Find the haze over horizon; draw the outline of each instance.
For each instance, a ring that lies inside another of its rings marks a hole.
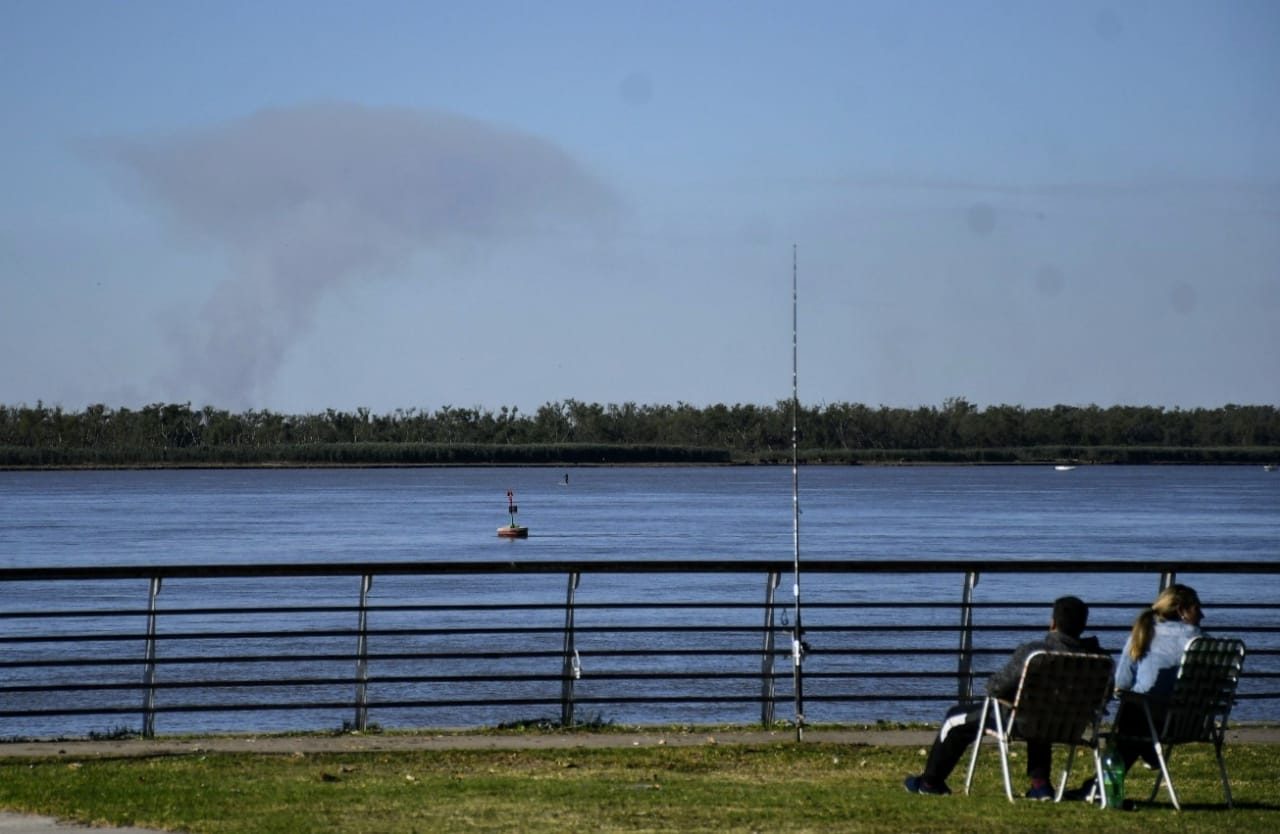
[[[800,400],[914,407],[960,397],[980,406],[1280,404],[1280,4],[1265,0],[1074,3],[959,2],[652,3],[637,7],[579,2],[446,4],[407,2],[103,3],[0,3],[0,106],[10,129],[0,133],[0,404],[132,407],[163,401],[288,413],[516,406],[529,413],[545,402],[771,404],[791,396],[791,247],[798,246]]]

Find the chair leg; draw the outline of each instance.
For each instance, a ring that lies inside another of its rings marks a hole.
[[[1107,809],[1106,792],[1104,789],[1104,779],[1102,763],[1102,757],[1097,747],[1092,750],[1094,763],[1094,785],[1087,798],[1090,802],[1096,794],[1100,799],[1099,806],[1103,809]]]
[[[990,698],[987,698],[983,704],[982,713],[976,735],[973,742],[969,766],[967,772],[965,783],[965,794],[969,795],[979,749],[985,735],[986,723]]]
[[[1174,803],[1174,811],[1180,811],[1184,809],[1178,802],[1178,792],[1174,791],[1174,779],[1169,774],[1169,757],[1174,755],[1174,748],[1169,747],[1169,756],[1165,756],[1164,744],[1156,741],[1156,759],[1160,764],[1160,774],[1156,774],[1156,790],[1160,789],[1160,781],[1163,777],[1165,781],[1165,788],[1169,789],[1169,801]]]
[[[1228,777],[1222,752],[1222,745],[1223,741],[1220,737],[1215,740],[1215,751],[1218,763],[1227,807],[1233,809],[1233,801],[1230,789]]]
[[[1181,809],[1174,785],[1168,770],[1167,758],[1163,751],[1161,744],[1158,742],[1154,745],[1160,767],[1160,771],[1167,789],[1171,802],[1176,810],[1180,811]],[[1168,752],[1171,756],[1172,749]],[[1157,788],[1160,782],[1157,781]]]
[[[1066,786],[1068,782],[1076,753],[1076,745],[1073,744],[1070,749],[1067,761],[1059,782],[1054,799],[1055,802],[1060,802],[1065,791]]]
[[[1176,810],[1181,810],[1172,779],[1168,771],[1167,762],[1149,707],[1144,700],[1143,706],[1147,721],[1153,746],[1159,765],[1159,773],[1157,777],[1155,790],[1158,790],[1162,778],[1167,787],[1171,802]],[[1156,796],[1153,791],[1152,800]]]
[[[1005,792],[1010,803],[1014,802],[1009,764],[1009,740],[1000,711],[999,704],[993,704],[998,735],[998,741]],[[1010,727],[1012,727],[1013,715],[1009,716]]]

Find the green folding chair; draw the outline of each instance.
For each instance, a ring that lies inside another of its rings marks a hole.
[[[1119,694],[1120,705],[1115,726],[1120,726],[1119,719],[1124,710],[1141,708],[1148,731],[1144,736],[1132,736],[1152,744],[1160,767],[1148,802],[1154,800],[1162,784],[1167,786],[1170,799],[1176,809],[1182,810],[1167,765],[1174,746],[1189,743],[1211,743],[1214,747],[1227,807],[1232,807],[1232,797],[1223,754],[1228,718],[1233,704],[1246,653],[1245,644],[1240,640],[1201,636],[1192,639],[1184,650],[1174,688],[1167,699],[1154,699],[1141,694],[1124,692]]]

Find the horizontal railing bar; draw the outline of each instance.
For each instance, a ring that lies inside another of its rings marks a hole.
[[[354,654],[314,654],[310,655],[233,655],[162,657],[155,660],[157,666],[247,663],[343,662],[358,659]],[[369,661],[389,662],[423,660],[475,660],[480,661],[517,659],[560,658],[563,653],[556,651],[531,651],[525,652],[371,653],[366,656]],[[688,648],[684,649],[591,649],[581,654],[585,657],[618,657],[761,656],[759,650],[729,648],[723,649]],[[955,648],[862,648],[810,646],[808,656],[829,655],[870,657],[915,655],[954,656]],[[143,663],[137,658],[96,658],[0,661],[0,669],[45,668],[105,666],[137,666]],[[972,654],[982,656],[1008,656],[1009,648],[974,648]],[[1249,656],[1280,656],[1280,649],[1249,649]],[[790,650],[779,649],[771,653],[776,657],[790,657]],[[1258,674],[1245,670],[1246,678]]]
[[[157,689],[234,688],[274,688],[298,686],[349,686],[352,681],[348,678],[312,678],[265,680],[240,679],[236,680],[158,681],[150,685]],[[369,677],[366,682],[370,684],[529,682],[558,682],[564,679],[561,674],[458,675]],[[607,672],[584,675],[582,679],[603,680],[744,679],[758,680],[761,676],[759,670],[752,672],[695,672],[645,673]],[[93,683],[77,684],[64,683],[55,685],[29,685],[0,687],[0,695],[39,691],[135,691],[144,688],[140,683]],[[790,679],[790,671],[773,674],[779,680]],[[937,673],[943,677],[954,677],[953,673]]]
[[[156,705],[156,714],[309,710],[344,710],[350,706],[347,702],[287,702]],[[370,701],[369,708],[390,709],[513,706],[552,706],[560,704],[558,696],[542,697],[510,698]],[[576,702],[582,704],[635,704],[728,703],[759,704],[759,695],[735,695],[712,693],[708,695],[575,697]],[[0,717],[112,714],[136,713],[136,707],[105,705],[92,707],[78,707],[67,709],[0,710]],[[911,699],[944,700],[951,696],[925,696],[915,695]],[[881,700],[885,696],[874,696]]]
[[[609,574],[702,573],[753,574],[789,571],[794,564],[788,560],[641,560],[514,562],[345,562],[323,563],[143,565],[125,566],[0,568],[0,582],[112,579],[255,577],[297,577],[536,574]],[[1030,557],[990,560],[946,560],[915,558],[847,561],[839,560],[806,560],[805,574],[889,573],[906,574],[940,573],[1029,574],[1078,573],[1129,574],[1197,573],[1197,569],[1214,574],[1280,574],[1280,563],[1263,563],[1251,560],[1228,560],[1222,561],[1093,559],[1089,560],[1037,560]]]
[[[156,705],[156,714],[179,713],[311,710],[346,710],[350,705],[347,701],[332,702],[287,702]],[[369,707],[384,709],[510,706],[547,706],[559,704],[559,696],[544,697],[485,699],[394,700],[370,701]],[[673,703],[714,702],[759,704],[759,696],[740,696],[717,694],[710,694],[705,696],[623,696],[603,698],[575,697],[575,702],[604,704],[617,703]],[[106,705],[99,707],[80,707],[61,709],[0,710],[0,717],[112,714],[137,713],[136,707]]]
[[[197,689],[260,689],[302,686],[325,687],[350,685],[350,679],[289,679],[276,681],[202,681],[154,683],[151,688],[175,691]],[[747,672],[715,673],[620,673],[585,674],[581,681],[732,680],[761,680],[762,675]],[[492,683],[554,683],[563,680],[559,675],[501,675],[497,676],[448,676],[416,678],[369,679],[369,684]],[[0,688],[0,696],[39,692],[136,692],[147,688],[140,684],[121,683],[117,684],[72,684],[13,686]],[[852,673],[806,673],[807,680],[954,680],[954,673],[930,672],[896,674],[867,672]],[[1280,693],[1240,692],[1237,698],[1254,699],[1280,697]],[[790,672],[768,674],[767,679],[782,682],[790,679]],[[1254,678],[1276,679],[1277,675],[1265,674]]]
[[[270,638],[274,639],[343,638],[355,636],[363,632],[352,629],[335,629],[171,632],[161,632],[157,636],[166,641],[189,640],[217,640],[222,641]],[[371,637],[441,637],[479,635],[530,635],[563,633],[563,626],[488,626],[469,628],[366,629],[363,633]],[[639,633],[729,633],[762,634],[767,630],[761,625],[696,625],[661,624],[643,625],[577,626],[576,631],[580,634]],[[0,644],[57,643],[89,641],[110,642],[145,640],[146,634],[118,633],[69,633],[56,635],[0,636]],[[908,630],[937,631],[937,626],[884,626],[879,630],[894,631]],[[776,633],[790,633],[785,627],[774,627]],[[860,630],[868,627],[842,627],[837,630]],[[805,630],[811,631],[830,630],[821,626]]]
[[[234,615],[289,615],[303,613],[323,613],[346,614],[359,612],[359,606],[274,606],[270,607],[240,607],[157,610],[156,614],[160,619]],[[448,613],[524,611],[563,612],[563,604],[557,603],[527,604],[368,605],[368,613]],[[759,610],[759,602],[709,601],[634,603],[620,602],[574,603],[577,610]],[[71,610],[0,612],[0,620],[35,619],[104,619],[140,618],[148,616],[148,610],[81,609]],[[818,610],[955,610],[956,601],[938,602],[806,601],[804,608]],[[975,610],[1011,610],[1041,608],[1044,601],[1008,601],[1004,602],[972,602],[968,606]],[[1254,602],[1214,602],[1213,610],[1256,611],[1280,610],[1280,603]],[[1112,609],[1129,611],[1141,608],[1146,602],[1091,602],[1091,610]]]
[[[691,672],[622,670],[584,671],[578,681],[649,681],[723,679],[761,680],[762,676],[758,669],[753,673],[747,670]],[[153,684],[156,689],[241,688],[286,688],[294,686],[350,686],[350,679],[314,678],[263,680],[242,679],[212,680],[157,681]],[[502,674],[369,677],[369,684],[491,683],[496,682],[562,682],[563,676],[553,673],[506,673]],[[27,694],[34,692],[87,692],[138,691],[149,685],[132,682],[117,681],[108,683],[90,682],[66,682],[54,684],[23,684],[0,687],[0,696]],[[955,674],[944,670],[922,670],[917,672],[888,673],[861,671],[806,672],[806,679],[829,680],[954,680]],[[790,680],[790,670],[779,670],[766,676],[778,681]],[[1259,675],[1258,678],[1276,679],[1276,675]]]
[[[759,625],[704,625],[667,623],[652,625],[624,625],[576,626],[579,635],[666,633],[699,634],[763,634],[769,631],[779,634],[790,634],[790,628],[779,625],[769,629]],[[338,638],[352,637],[362,633],[356,629],[313,629],[309,630],[256,630],[252,631],[162,632],[158,636],[166,641]],[[363,633],[371,637],[441,637],[477,635],[530,635],[563,633],[563,626],[489,626],[465,628],[366,629]],[[128,633],[70,633],[53,635],[13,635],[0,637],[0,644],[24,644],[82,642],[124,642],[145,640],[148,635]],[[882,625],[811,625],[804,627],[807,634],[832,633],[875,634],[880,633],[938,633],[938,624],[886,624]],[[1021,632],[1043,628],[1043,624],[976,624],[971,627],[973,633]],[[1280,633],[1280,626],[1258,626],[1236,629],[1240,633],[1266,634]],[[1098,626],[1094,631],[1128,631],[1128,626]]]
[[[300,686],[350,686],[351,678],[323,678],[247,679],[172,681],[157,681],[149,685],[157,689],[177,690],[211,688],[276,688]],[[366,680],[369,685],[444,683],[538,682],[558,682],[564,679],[560,673],[540,674],[371,676]],[[601,680],[623,681],[630,680],[761,680],[760,670],[748,671],[662,672],[620,671],[588,672],[582,674],[582,681]],[[36,692],[136,691],[143,689],[145,685],[135,682],[100,683],[96,682],[64,682],[56,684],[39,684],[0,686],[0,696]],[[921,671],[917,672],[808,672],[805,677],[812,680],[895,679],[910,680],[955,679],[954,671]],[[791,679],[791,671],[770,672],[764,677],[781,681]]]
[[[348,614],[360,611],[359,605],[337,606],[270,606],[157,609],[156,614],[163,618],[226,615],[288,615],[302,613],[323,613]],[[522,611],[563,611],[563,603],[493,604],[461,604],[367,605],[368,613],[447,613]],[[707,610],[759,610],[759,602],[714,601],[610,602],[574,602],[577,610]],[[68,609],[64,610],[46,610],[0,611],[0,619],[142,618],[151,613],[145,609]],[[830,610],[856,609],[915,610],[955,610],[956,601],[849,601],[806,601],[805,609]],[[1043,608],[1043,600],[970,602],[969,607],[975,610],[1010,610]],[[1214,602],[1213,610],[1280,610],[1280,602]],[[1091,609],[1133,610],[1147,604],[1137,600],[1129,602],[1091,602]]]
[[[304,703],[256,703],[156,706],[157,714],[269,711],[295,711],[346,710],[350,705],[346,702],[308,702]],[[540,698],[418,700],[369,702],[370,709],[430,709],[468,707],[522,706],[557,706],[560,700],[555,697]],[[718,703],[760,704],[759,696],[714,695],[575,697],[576,703],[588,705]],[[805,693],[808,701],[833,702],[891,703],[896,702],[949,702],[954,700],[954,694],[925,694],[903,693],[869,695],[846,693]],[[0,717],[34,717],[136,714],[136,706],[100,706],[52,709],[0,710]],[[1239,695],[1237,700],[1260,700],[1280,697],[1280,693],[1261,693],[1252,695]],[[781,705],[789,696],[780,692],[771,702]]]

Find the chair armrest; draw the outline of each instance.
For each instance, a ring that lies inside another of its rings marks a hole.
[[[1152,706],[1156,705],[1167,704],[1169,700],[1168,696],[1154,697],[1149,693],[1139,693],[1126,690],[1116,692],[1116,699],[1122,704],[1138,704],[1145,703]]]

